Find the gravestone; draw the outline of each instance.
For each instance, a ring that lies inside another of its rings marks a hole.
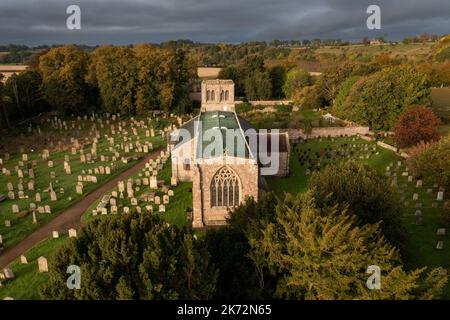
[[[423,218],[422,211],[420,210],[416,210],[414,215],[415,217],[416,225],[421,225],[422,223]]]
[[[168,204],[169,202],[169,196],[168,195],[164,195],[163,198],[163,204]]]
[[[415,193],[413,195],[413,200],[416,201],[418,200],[419,196],[419,194]]]
[[[54,239],[59,238],[59,232],[57,231],[53,231],[52,234],[52,236]]]
[[[72,228],[68,230],[69,239],[70,238],[75,238],[77,237],[77,233],[76,229],[75,229]]]
[[[421,180],[417,180],[416,185],[417,189],[418,188],[422,187],[423,183],[423,181]]]
[[[19,213],[19,206],[17,204],[13,204],[12,207],[12,213]]]
[[[28,264],[28,262],[26,256],[22,255],[21,254],[20,259],[21,264]]]
[[[435,233],[439,236],[444,236],[446,233],[446,228],[439,228],[438,230],[437,228],[437,233]]]
[[[150,189],[157,189],[157,178],[156,176],[152,176],[150,179]]]
[[[160,197],[159,196],[155,196],[154,199],[155,204],[159,205],[161,200],[160,201]]]
[[[14,274],[12,270],[10,269],[12,268],[7,267],[3,269],[3,273],[6,279],[12,279],[14,278]]]
[[[51,201],[57,201],[57,196],[55,192],[53,191],[50,192],[50,197]]]
[[[171,177],[171,186],[177,186],[177,178],[175,177]]]
[[[437,200],[438,201],[443,201],[444,196],[444,192],[443,191],[439,191],[437,195],[436,201]]]
[[[165,212],[166,210],[165,211],[165,206],[166,205],[163,204],[159,205],[159,212]]]
[[[42,256],[38,258],[38,265],[39,273],[44,273],[48,272],[48,262],[46,258]]]

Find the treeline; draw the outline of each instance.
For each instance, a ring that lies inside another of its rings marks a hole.
[[[1,125],[9,127],[11,120],[29,117],[45,110],[57,110],[67,114],[81,114],[96,110],[105,110],[109,112],[119,112],[129,114],[136,114],[151,110],[162,110],[174,112],[185,112],[190,110],[191,104],[189,97],[189,83],[196,75],[195,64],[186,56],[186,52],[181,49],[160,48],[144,44],[131,48],[127,46],[102,46],[91,52],[82,49],[75,46],[63,46],[44,51],[36,58],[34,69],[12,76],[4,85],[0,85]]]

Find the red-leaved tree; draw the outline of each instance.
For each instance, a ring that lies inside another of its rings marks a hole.
[[[404,113],[400,117],[397,121],[394,130],[396,142],[400,148],[412,146],[417,144],[422,141],[427,142],[438,140],[441,137],[437,127],[441,124],[440,120],[431,109],[420,105],[416,105],[411,107]]]

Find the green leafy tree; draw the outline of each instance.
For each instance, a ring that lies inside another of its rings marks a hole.
[[[410,157],[407,161],[408,162],[408,166],[416,176],[422,178],[427,182],[431,184],[437,184],[442,187],[450,188],[450,134],[440,140],[436,143],[425,145],[420,144],[411,150]]]
[[[2,127],[7,128],[11,127],[10,126],[9,115],[8,116],[7,104],[11,102],[11,100],[9,96],[7,96],[6,91],[4,88],[3,81],[2,83],[3,76],[4,75],[0,74],[0,106],[2,111],[1,118],[0,116],[1,121],[0,123]]]
[[[249,239],[252,250],[250,254],[256,265],[262,265],[278,278],[275,294],[275,298],[294,299],[317,299],[321,300],[336,299],[430,299],[438,297],[447,281],[447,277],[439,275],[439,268],[425,275],[425,268],[411,271],[403,271],[398,251],[383,239],[377,224],[359,226],[356,216],[351,215],[342,205],[318,206],[311,192],[294,196],[289,196],[276,207],[275,221],[266,224],[260,237]],[[366,271],[369,265],[378,265],[382,272],[381,290],[370,290],[365,286],[368,278]]]
[[[426,75],[419,73],[412,67],[408,65],[390,67],[369,76],[362,78],[354,84],[344,104],[344,109],[348,110],[349,118],[361,124],[367,124],[374,130],[391,130],[399,116],[410,106],[414,104],[418,104],[429,105],[429,100],[430,92]]]
[[[218,230],[208,230],[205,239],[211,258],[211,262],[219,269],[215,299],[255,299],[272,298],[274,285],[269,275],[264,275],[265,282],[260,282],[259,272],[264,272],[264,270],[257,270],[248,255],[250,248],[248,240],[249,238],[260,234],[262,223],[273,221],[275,208],[278,200],[273,193],[268,193],[257,202],[251,198],[246,200],[245,204],[241,205],[231,212],[226,226]]]
[[[306,109],[315,109],[323,107],[324,103],[324,100],[319,88],[317,85],[314,85],[305,87],[300,91],[296,92],[292,98],[294,103]]]
[[[53,108],[68,113],[83,113],[88,110],[91,102],[90,97],[91,89],[85,79],[88,70],[89,62],[89,54],[73,45],[60,47],[53,48],[39,58],[39,70],[42,75],[43,87],[43,94],[45,99]]]
[[[135,100],[137,85],[137,67],[135,55],[133,50],[126,46],[100,46],[92,53],[92,63],[90,67],[91,71],[88,78],[91,83],[98,87],[102,106],[109,112],[136,113]]]
[[[300,91],[304,88],[313,84],[313,79],[311,75],[306,71],[298,67],[295,67],[288,72],[286,76],[286,80],[283,86],[283,91],[286,97],[291,98],[294,96],[296,92]]]
[[[271,95],[272,88],[270,78],[268,73],[257,70],[250,74],[245,80],[245,91],[247,99],[256,100],[262,100],[269,99]]]
[[[41,289],[41,296],[45,299],[99,299],[103,300],[116,299],[205,299],[213,297],[217,274],[215,268],[210,264],[209,256],[202,241],[195,240],[190,230],[170,226],[159,218],[143,214],[133,213],[128,215],[114,216],[107,219],[95,219],[82,229],[78,237],[59,250],[50,268],[49,279]],[[69,290],[66,285],[66,270],[69,265],[78,265],[81,270],[81,290]]]
[[[319,203],[326,205],[331,205],[334,203],[346,203],[349,207],[349,211],[360,219],[361,225],[368,224],[374,224],[380,222],[381,229],[386,238],[395,246],[402,249],[406,248],[406,244],[408,239],[406,230],[402,227],[403,211],[396,190],[389,186],[383,176],[374,169],[354,162],[345,162],[334,165],[327,166],[319,172],[314,173],[311,177],[309,187],[314,190],[315,196]]]
[[[357,76],[352,76],[348,78],[340,85],[338,93],[334,102],[331,110],[333,114],[340,118],[349,118],[348,113],[346,109],[344,109],[344,105],[353,85],[361,78]]]
[[[42,112],[45,107],[41,90],[42,86],[42,77],[36,70],[29,70],[11,76],[5,84],[5,89],[6,93],[11,99],[11,108],[14,112],[13,116],[16,118],[24,118],[36,115],[41,112]]]
[[[269,71],[269,75],[271,80],[272,92],[272,97],[280,99],[285,97],[283,90],[283,86],[286,80],[286,76],[287,72],[285,67],[280,65],[279,65],[272,67]]]

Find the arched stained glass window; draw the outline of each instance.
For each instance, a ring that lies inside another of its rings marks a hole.
[[[231,207],[239,205],[240,200],[239,195],[239,182],[237,177],[235,173],[227,167],[223,167],[215,174],[211,182],[210,195],[211,193],[211,207]]]

